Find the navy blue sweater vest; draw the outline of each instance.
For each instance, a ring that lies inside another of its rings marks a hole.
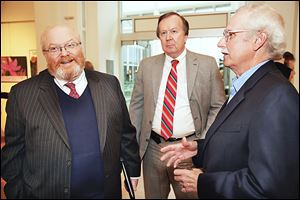
[[[71,149],[72,158],[71,183],[71,198],[79,198],[83,199],[100,198],[102,197],[102,190],[104,187],[104,181],[103,162],[100,149],[99,134],[96,115],[89,87],[87,87],[82,95],[79,99],[75,99],[69,96],[57,87],[57,91],[65,125],[68,135],[69,142]]]

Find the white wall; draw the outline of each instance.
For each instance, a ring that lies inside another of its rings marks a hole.
[[[114,60],[114,74],[119,78],[120,64],[120,51],[121,45],[120,38],[119,21],[118,2],[98,2],[98,24],[99,44],[100,71],[106,72],[106,60]]]
[[[119,77],[120,66],[119,62],[121,44],[120,46],[119,21],[118,2],[86,2],[85,4],[86,38],[86,58],[91,61],[94,65],[95,69],[102,72],[106,72],[106,60],[114,60],[114,75]]]
[[[99,46],[99,38],[98,27],[98,22],[97,11],[98,7],[97,4],[99,4],[95,1],[88,1],[90,2],[85,2],[85,17],[84,15],[85,21],[85,45],[86,53],[85,51],[86,59],[92,62],[95,70],[100,71],[100,67]]]

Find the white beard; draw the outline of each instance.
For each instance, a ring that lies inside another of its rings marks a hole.
[[[55,77],[62,80],[71,81],[76,77],[80,75],[83,69],[79,66],[81,65],[76,64],[76,66],[74,67],[72,72],[68,73],[65,72],[63,68],[64,67],[61,67],[57,68],[56,72],[55,73]]]

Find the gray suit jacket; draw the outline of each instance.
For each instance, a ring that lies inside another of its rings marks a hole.
[[[1,157],[1,175],[7,183],[5,187],[5,191],[8,198],[70,198],[71,152],[67,134],[55,87],[56,87],[52,76],[45,70],[35,77],[27,80],[16,85],[11,90],[7,104],[7,121],[5,131],[5,140],[6,144],[2,150]],[[135,137],[136,133],[134,128],[131,124],[125,102],[118,80],[112,76],[94,71],[90,71],[86,70],[86,75],[94,104],[98,125],[100,144],[104,166],[105,184],[104,193],[104,197],[109,198],[121,198],[121,187],[120,174],[121,170],[120,159],[120,155],[124,158],[129,172],[131,176],[140,176],[140,158],[138,152],[138,145]]]
[[[186,58],[187,81],[188,97],[196,131],[195,131],[198,138],[204,138],[206,133],[206,132],[214,120],[219,110],[225,101],[224,86],[217,66],[214,58],[207,56],[187,51]],[[152,122],[154,115],[160,85],[162,77],[163,67],[165,59],[165,53],[142,60],[137,74],[136,81],[133,91],[129,111],[131,120],[137,131],[137,137],[140,147],[140,154],[143,159],[143,157],[147,148],[152,127]]]

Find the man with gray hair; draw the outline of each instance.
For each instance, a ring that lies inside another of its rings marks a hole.
[[[218,45],[224,55],[224,64],[235,72],[236,77],[233,81],[230,97],[224,104],[207,133],[204,143],[184,140],[178,144],[166,146],[160,150],[165,153],[160,159],[168,161],[167,165],[177,166],[184,159],[192,157],[195,165],[200,168],[191,170],[179,169],[174,170],[175,179],[181,183],[183,192],[197,191],[200,198],[276,198],[284,199],[291,198],[299,198],[299,95],[293,85],[284,78],[272,60],[281,55],[285,47],[284,34],[284,23],[282,17],[273,9],[265,5],[249,5],[240,8],[232,18],[224,32],[223,38],[219,41]]]

